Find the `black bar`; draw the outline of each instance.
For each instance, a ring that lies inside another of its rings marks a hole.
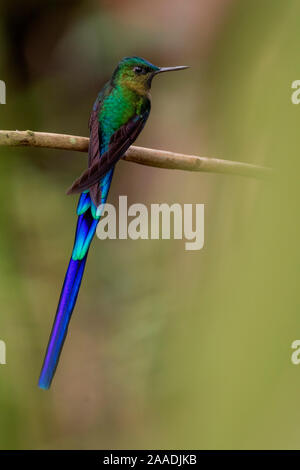
[[[143,465],[147,465],[149,469],[164,466],[170,466],[174,468],[196,468],[208,464],[212,464],[228,462],[237,462],[243,464],[247,458],[247,464],[258,461],[262,464],[264,460],[268,464],[276,459],[276,464],[286,464],[286,457],[298,457],[298,451],[270,450],[237,450],[153,450],[4,450],[0,451],[0,455],[1,469],[5,463],[11,464],[22,463],[22,467],[27,462],[31,464],[36,462],[40,469],[46,461],[48,465],[52,464],[61,465],[82,465],[88,466],[87,469],[120,465],[126,468],[139,468]]]

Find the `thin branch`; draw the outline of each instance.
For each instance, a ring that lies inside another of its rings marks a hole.
[[[228,174],[250,177],[265,177],[273,173],[270,168],[240,162],[188,155],[167,151],[131,146],[123,157],[124,160],[140,164],[159,168],[206,172]],[[86,137],[28,131],[8,131],[2,130],[0,133],[0,146],[25,146],[69,150],[83,152],[87,152],[89,141]]]

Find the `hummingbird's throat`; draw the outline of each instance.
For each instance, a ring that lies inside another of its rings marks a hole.
[[[151,84],[152,76],[150,82],[149,80],[149,76],[142,76],[140,77],[135,78],[137,79],[127,78],[129,79],[124,79],[122,85],[126,87],[128,89],[142,96],[146,96],[148,95]]]

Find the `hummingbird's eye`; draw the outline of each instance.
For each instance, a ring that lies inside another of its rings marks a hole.
[[[134,67],[133,71],[134,69],[134,71],[137,75],[141,75],[141,74],[145,73],[143,68],[139,66],[135,66],[137,67]]]

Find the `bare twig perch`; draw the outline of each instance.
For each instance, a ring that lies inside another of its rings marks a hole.
[[[131,146],[123,157],[124,160],[155,167],[191,171],[197,171],[228,174],[252,177],[264,177],[272,174],[272,169],[245,163],[206,157],[202,157],[146,148]],[[8,131],[2,130],[0,133],[0,146],[24,146],[39,147],[87,152],[89,141],[86,137],[28,131]]]

